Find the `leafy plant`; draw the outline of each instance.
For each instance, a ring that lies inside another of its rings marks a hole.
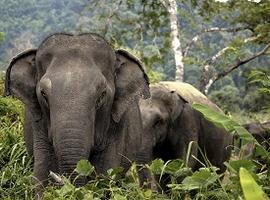
[[[270,95],[270,75],[263,71],[256,70],[252,70],[248,78],[249,80],[249,84],[255,84],[259,86],[259,90],[261,93],[265,93],[269,95]]]
[[[269,199],[265,193],[264,193],[262,189],[256,182],[248,171],[244,168],[240,168],[240,174],[239,172],[240,178],[240,180],[241,186],[243,190],[244,195],[246,200],[252,200],[256,199],[257,200],[267,200]]]
[[[218,126],[224,128],[227,132],[235,135],[237,134],[242,141],[241,145],[243,146],[249,142],[254,142],[256,147],[256,151],[257,155],[263,156],[269,164],[270,160],[270,153],[264,149],[252,135],[244,128],[236,122],[231,119],[225,115],[221,113],[215,111],[208,107],[204,105],[195,103],[194,105],[193,103],[193,108],[194,108],[203,114],[205,118],[211,121]]]

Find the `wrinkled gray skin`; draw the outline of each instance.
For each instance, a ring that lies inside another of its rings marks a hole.
[[[85,34],[77,36],[65,34],[54,34],[43,41],[38,49],[30,50],[24,52],[13,59],[6,73],[5,94],[15,96],[23,101],[25,105],[25,137],[28,153],[34,156],[34,175],[43,185],[47,184],[49,170],[62,174],[70,174],[80,159],[89,159],[99,173],[105,172],[107,169],[119,166],[127,167],[129,163],[128,158],[132,160],[136,159],[136,150],[141,144],[142,127],[138,105],[139,98],[145,98],[149,97],[148,79],[140,63],[136,58],[124,51],[114,51],[103,38],[94,34]],[[80,185],[85,183],[85,178],[78,178],[76,184]]]
[[[186,160],[186,152],[191,141],[198,143],[199,147],[207,157],[211,163],[211,164],[220,168],[220,172],[225,172],[225,167],[223,162],[229,159],[231,150],[232,138],[230,134],[225,132],[223,129],[217,127],[202,116],[202,114],[192,108],[188,102],[186,101],[173,90],[168,89],[162,85],[154,85],[150,87],[151,98],[146,100],[141,100],[139,105],[142,118],[144,133],[144,142],[143,149],[140,154],[139,158],[149,160],[157,158],[161,158],[165,161],[180,158]],[[202,165],[190,156],[188,164],[193,170],[197,170]],[[205,163],[195,143],[190,153]]]

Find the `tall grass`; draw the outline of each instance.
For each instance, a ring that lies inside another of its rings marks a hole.
[[[0,120],[0,199],[31,199],[33,193],[31,181],[32,167],[32,160],[27,154],[22,134],[23,130],[22,119],[22,105],[17,101],[13,99],[9,98],[0,98],[0,111],[1,115]]]
[[[77,188],[74,185],[68,178],[62,177],[64,184],[63,186],[48,185],[44,194],[44,199],[76,199],[80,200],[87,199],[112,199],[116,200],[139,199],[183,199],[187,200],[192,199],[204,200],[239,199],[248,199],[250,194],[246,188],[254,188],[263,199],[267,199],[266,195],[270,195],[270,169],[264,166],[270,166],[265,162],[259,162],[256,158],[234,157],[226,163],[228,169],[225,173],[220,175],[216,173],[216,168],[210,165],[195,172],[186,167],[185,161],[179,159],[166,162],[159,159],[155,160],[147,165],[141,166],[137,166],[133,163],[127,174],[120,168],[107,170],[107,174],[101,175],[96,174],[93,167],[88,161],[83,161],[78,164],[76,170],[81,176],[91,176],[92,178],[85,186]],[[23,137],[23,107],[19,102],[11,98],[4,98],[0,97],[0,190],[0,199],[34,199],[34,187],[32,183],[32,177],[33,165],[32,160],[27,154]],[[150,182],[157,190],[152,190],[148,187],[141,185],[138,180],[138,172],[142,167],[148,169],[152,175],[157,181],[156,183]],[[167,190],[162,192],[158,190],[160,181],[164,180],[164,177],[168,179]],[[240,180],[239,171],[244,168],[242,175]],[[227,123],[233,124],[231,121]]]

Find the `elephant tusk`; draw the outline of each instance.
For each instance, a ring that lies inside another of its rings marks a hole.
[[[60,176],[55,173],[51,171],[49,171],[49,177],[51,177],[57,184],[61,186],[64,185],[64,181]]]

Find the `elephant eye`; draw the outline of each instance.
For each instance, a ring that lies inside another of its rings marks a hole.
[[[46,94],[42,89],[40,92],[43,98],[48,105],[48,99]]]
[[[98,109],[103,105],[106,94],[106,90],[104,90],[99,97],[96,102],[96,109]]]

